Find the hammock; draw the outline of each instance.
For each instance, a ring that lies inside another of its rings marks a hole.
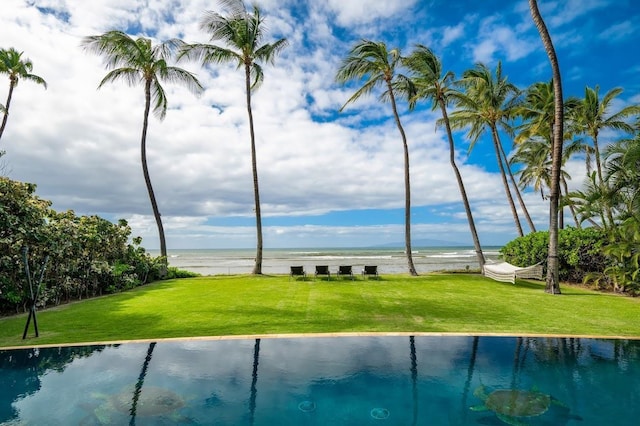
[[[518,267],[506,262],[485,264],[483,268],[483,275],[494,280],[502,282],[508,282],[515,284],[516,278],[527,279],[533,279],[542,280],[543,271],[543,267],[541,263],[526,267]]]

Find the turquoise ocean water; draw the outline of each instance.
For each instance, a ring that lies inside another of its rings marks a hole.
[[[336,271],[339,265],[352,265],[355,274],[365,265],[377,265],[380,273],[404,273],[408,271],[406,256],[402,248],[311,248],[307,249],[296,248],[292,249],[265,249],[263,253],[263,274],[289,274],[290,266],[299,265],[304,266],[307,273],[313,273],[316,265],[329,265],[331,272]],[[254,265],[255,249],[182,249],[168,251],[169,265],[204,275],[237,274],[250,273]],[[413,261],[418,273],[440,270],[451,270],[478,269],[479,267],[473,247],[419,247],[413,249]],[[486,259],[497,260],[499,247],[482,248]],[[157,251],[150,250],[151,255],[159,255]]]

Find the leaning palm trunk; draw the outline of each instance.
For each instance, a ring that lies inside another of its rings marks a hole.
[[[508,159],[498,135],[498,145],[500,148],[501,154],[504,160],[507,171],[511,182],[523,213],[532,232],[536,232],[535,226],[530,216],[520,192],[519,188],[516,182],[510,167]]]
[[[482,250],[469,203],[463,181],[459,170],[455,162],[455,151],[453,137],[444,101],[440,100],[439,103],[448,137],[450,154],[450,163],[454,171],[462,198],[470,229],[471,235],[481,271],[485,263],[485,259]]]
[[[246,98],[251,144],[252,168],[255,206],[256,222],[257,244],[255,263],[252,273],[255,274],[262,274],[263,244],[261,217],[257,164],[257,160],[255,140],[254,125],[251,104],[251,89],[250,66],[248,63],[245,67]]]
[[[395,120],[397,126],[402,138],[404,153],[404,171],[405,193],[405,248],[407,259],[409,272],[413,277],[418,275],[414,265],[412,257],[410,216],[411,210],[409,159],[409,153],[407,139],[402,124],[401,124],[391,83],[387,82],[389,94]]]
[[[15,85],[14,79],[12,78],[11,77],[9,88],[9,90],[5,106],[4,107],[4,113],[2,121],[2,123],[0,126],[0,138],[1,138],[7,123],[9,111],[9,107],[12,99],[12,95]]]
[[[539,32],[552,68],[554,95],[554,121],[552,151],[552,171],[550,187],[549,241],[547,267],[547,274],[545,292],[553,294],[560,294],[558,251],[558,212],[560,189],[560,181],[562,162],[564,116],[563,99],[560,70],[554,46],[546,26],[538,8],[536,0],[529,0],[529,6],[533,20]]]
[[[571,204],[569,201],[568,205],[575,223],[577,229],[581,229],[581,225],[579,219],[578,219],[575,207],[572,202]],[[569,193],[568,184],[565,178],[563,176],[561,179],[564,189],[564,194],[566,197]]]
[[[491,129],[497,161],[499,167],[500,173],[505,191],[512,213],[517,230],[519,236],[522,237],[524,235],[512,195],[509,186],[504,168],[501,151],[500,143],[496,127],[493,125],[491,125]]]
[[[147,80],[145,87],[145,109],[144,113],[142,134],[141,141],[141,159],[144,177],[153,212],[158,229],[160,241],[160,249],[164,264],[166,265],[167,261],[167,252],[165,236],[160,212],[159,211],[151,181],[148,169],[146,154],[146,143],[148,123],[148,119],[150,110],[151,96],[150,92],[151,80]]]

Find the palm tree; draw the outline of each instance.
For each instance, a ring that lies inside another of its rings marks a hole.
[[[27,80],[43,85],[46,89],[47,85],[46,81],[41,77],[31,73],[33,65],[30,59],[22,57],[23,52],[19,52],[13,48],[7,49],[0,49],[0,73],[9,75],[9,90],[5,105],[0,105],[0,110],[3,114],[3,118],[0,127],[0,138],[1,138],[7,123],[13,92],[20,79]]]
[[[614,88],[609,91],[600,99],[599,92],[600,86],[596,85],[594,90],[588,87],[585,88],[585,96],[580,105],[577,116],[577,124],[581,131],[592,139],[598,180],[601,184],[603,180],[603,174],[601,160],[599,136],[602,130],[610,129],[617,130],[632,134],[635,128],[624,120],[628,118],[640,114],[640,106],[636,105],[630,105],[616,112],[609,114],[614,99],[624,91],[620,88]]]
[[[509,123],[514,116],[519,102],[519,90],[502,75],[501,63],[498,63],[494,77],[490,69],[485,64],[477,64],[475,68],[464,72],[462,78],[458,83],[465,91],[464,95],[457,99],[458,108],[450,115],[451,127],[458,128],[470,127],[468,135],[471,141],[470,150],[486,130],[489,129],[494,145],[496,157],[506,196],[511,209],[517,231],[519,236],[524,235],[508,182],[506,168],[511,178],[517,197],[531,229],[535,229],[508,165],[498,131],[499,127],[508,133],[513,133]]]
[[[200,28],[209,34],[211,41],[223,41],[228,47],[200,43],[183,45],[179,58],[197,59],[204,65],[226,63],[234,63],[245,72],[245,80],[246,102],[249,124],[254,194],[256,221],[257,243],[257,253],[252,274],[262,274],[263,247],[262,226],[258,178],[254,124],[251,103],[251,95],[253,90],[257,89],[264,79],[261,63],[274,63],[275,58],[288,44],[286,39],[282,38],[272,43],[261,44],[265,36],[264,20],[258,7],[254,5],[251,14],[246,8],[242,0],[219,0],[219,4],[228,10],[228,17],[208,10],[200,23]]]
[[[548,200],[549,196],[545,192],[551,185],[552,164],[551,151],[552,146],[551,135],[543,137],[533,137],[527,140],[519,142],[513,155],[508,161],[512,165],[517,163],[523,165],[516,173],[519,177],[519,188],[533,187],[534,191],[539,192],[543,200]],[[577,217],[575,207],[568,199],[568,181],[572,177],[562,169],[560,178],[562,186],[560,190],[561,203],[559,209],[559,228],[564,228],[563,207],[568,206],[577,228],[581,228],[580,222]],[[576,152],[584,152],[585,146],[578,140],[569,140],[563,151],[562,165]]]
[[[554,118],[552,146],[552,166],[550,192],[549,241],[547,265],[547,275],[545,291],[552,294],[560,294],[559,277],[558,246],[558,218],[560,191],[560,179],[562,163],[562,158],[564,123],[564,108],[560,69],[552,40],[537,5],[537,0],[529,0],[529,6],[533,21],[540,34],[541,39],[547,53],[552,69],[552,77],[554,92]]]
[[[617,214],[615,218],[619,221],[624,221],[631,218],[640,224],[640,134],[636,134],[634,138],[620,140],[608,146],[604,151],[606,161],[605,174],[605,181],[610,190],[613,199]]]
[[[523,119],[522,125],[518,126],[519,131],[515,138],[516,146],[516,151],[510,160],[510,164],[519,163],[525,166],[517,172],[520,176],[519,185],[523,188],[529,185],[533,185],[535,191],[540,191],[542,198],[547,199],[543,189],[551,187],[552,153],[552,139],[555,120],[554,109],[554,96],[553,81],[535,83],[526,90],[525,100],[518,108],[517,115]],[[590,147],[574,137],[574,121],[566,118],[574,116],[580,102],[577,98],[571,97],[564,102],[565,117],[564,145],[562,159],[563,167],[572,155],[586,153],[587,165],[590,165]],[[581,225],[577,218],[574,206],[565,198],[569,191],[567,181],[571,177],[562,170],[560,179],[565,193],[560,192],[560,197],[564,199],[560,206],[559,227],[563,228],[563,205],[568,205],[578,229]]]
[[[416,93],[413,99],[409,99],[412,108],[418,99],[432,100],[432,109],[440,108],[449,143],[449,159],[456,178],[466,214],[480,269],[484,266],[485,260],[476,229],[475,224],[462,177],[455,161],[455,147],[447,111],[450,99],[456,99],[458,92],[451,88],[454,78],[453,72],[442,73],[442,65],[439,59],[432,50],[425,46],[418,44],[415,51],[406,59],[405,64],[412,72],[411,78],[415,87]]]
[[[336,75],[337,82],[344,84],[352,80],[364,81],[363,85],[347,100],[340,110],[341,111],[349,104],[354,102],[362,96],[370,93],[376,88],[380,86],[384,88],[380,101],[390,101],[395,122],[401,136],[404,152],[405,211],[405,250],[408,263],[409,273],[413,276],[417,275],[412,257],[410,215],[411,207],[409,161],[409,153],[406,135],[398,113],[395,93],[398,89],[412,97],[413,92],[412,83],[408,78],[400,74],[396,74],[396,68],[401,60],[401,52],[397,48],[389,50],[383,42],[377,42],[366,40],[362,40],[351,49],[348,55],[343,61]]]
[[[110,31],[101,35],[84,37],[82,44],[86,51],[105,56],[106,68],[110,70],[99,84],[98,89],[107,83],[123,80],[129,85],[133,86],[141,83],[144,85],[145,101],[141,141],[141,159],[144,177],[159,233],[161,254],[166,264],[167,251],[163,225],[151,182],[147,165],[146,148],[148,121],[152,100],[154,114],[161,120],[166,116],[167,100],[161,81],[184,84],[192,93],[199,93],[204,89],[195,76],[186,70],[173,66],[169,66],[167,62],[173,57],[173,53],[179,44],[179,40],[172,40],[154,45],[150,39],[140,37],[135,40],[123,32],[119,31]]]

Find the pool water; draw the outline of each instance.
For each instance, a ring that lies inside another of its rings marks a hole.
[[[523,337],[394,336],[390,337],[328,337],[198,340],[0,351],[0,425],[161,425],[184,424],[207,425],[599,425],[636,425],[640,418],[640,341]]]

